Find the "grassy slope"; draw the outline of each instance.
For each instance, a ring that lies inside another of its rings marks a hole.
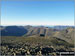
[[[48,46],[52,46],[56,49],[60,49],[61,48],[69,50],[71,48],[73,48],[73,44],[69,44],[69,43],[63,40],[57,38],[49,37],[45,38],[47,37],[25,37],[27,38],[23,37],[18,37],[10,36],[6,36],[8,37],[3,37],[1,38],[2,40],[1,39],[2,43],[0,44],[5,45],[10,45],[16,47],[14,46],[22,47],[26,44],[32,46],[30,47],[35,47],[39,45],[40,46],[44,46],[42,47]]]

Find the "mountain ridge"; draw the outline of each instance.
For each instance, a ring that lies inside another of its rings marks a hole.
[[[0,27],[0,31],[1,31],[1,36],[23,36],[24,37],[24,36],[39,36],[39,37],[56,37],[56,38],[63,39],[63,40],[66,40],[67,42],[72,42],[73,43],[74,42],[74,31],[75,31],[75,29],[74,26],[68,27],[68,26],[64,26],[64,27],[62,26],[63,29],[61,30],[61,28],[59,28],[59,26],[58,27],[59,29],[56,28],[54,27],[54,28],[51,28],[51,27],[44,27],[44,26],[39,26],[39,27],[38,26],[30,26],[28,25],[28,26],[2,26]],[[65,29],[64,29],[65,28]]]

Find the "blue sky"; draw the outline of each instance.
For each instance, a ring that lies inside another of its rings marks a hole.
[[[74,2],[72,1],[5,1],[1,2],[1,25],[74,25]]]

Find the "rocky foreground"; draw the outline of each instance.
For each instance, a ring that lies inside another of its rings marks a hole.
[[[51,37],[46,38],[42,37],[26,37],[28,38],[22,37],[17,37],[11,36],[9,37],[2,37],[2,38],[1,42],[2,40],[1,47],[1,55],[11,55],[9,56],[15,55],[13,56],[20,55],[54,55],[55,56],[60,54],[58,53],[55,52],[68,51],[74,51],[73,48],[74,48],[73,44],[69,44],[69,43],[63,40]]]

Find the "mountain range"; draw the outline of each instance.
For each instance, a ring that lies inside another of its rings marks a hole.
[[[24,36],[22,37],[27,36],[34,36],[47,37],[53,37],[57,38],[62,39],[68,42],[72,42],[73,44],[74,40],[74,35],[75,27],[73,26],[57,26],[51,27],[37,26],[31,26],[27,25],[29,26],[0,26],[1,36]]]

